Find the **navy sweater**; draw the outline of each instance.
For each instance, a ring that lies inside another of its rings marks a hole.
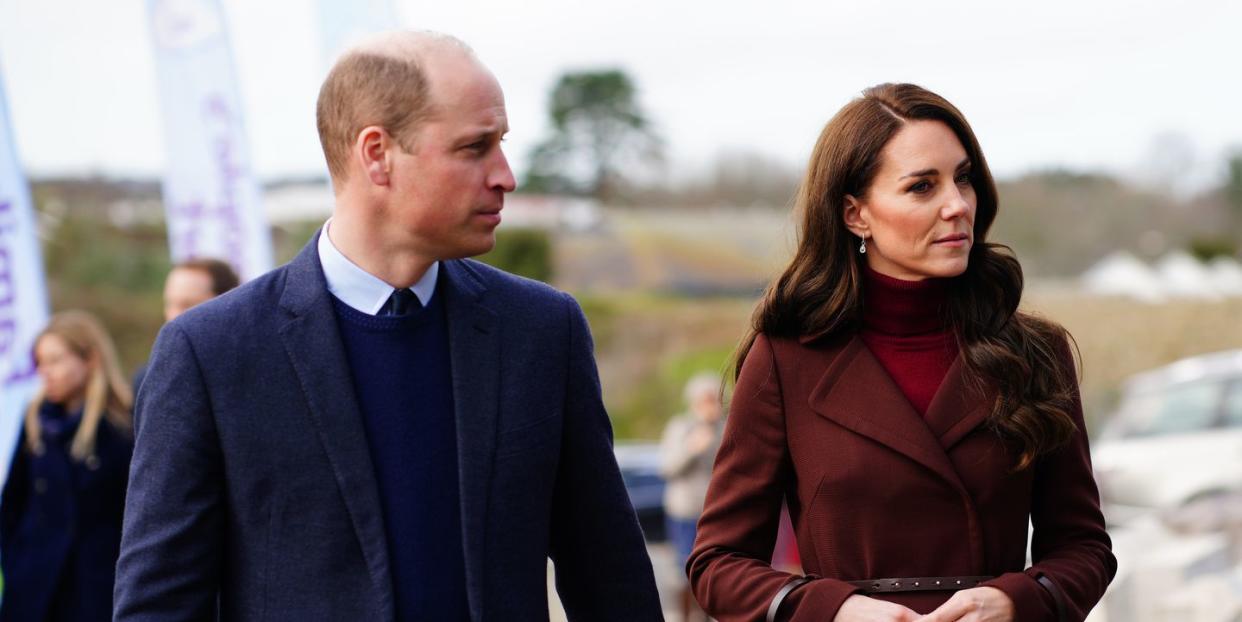
[[[447,323],[440,295],[436,293],[427,307],[399,317],[378,317],[362,313],[334,298],[336,313],[376,473],[387,538],[397,620],[468,620],[459,497],[456,429],[454,417]]]

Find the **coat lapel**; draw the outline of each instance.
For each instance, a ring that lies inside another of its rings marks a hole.
[[[969,383],[964,374],[960,353],[951,366],[929,405],[925,419],[930,431],[936,436],[941,447],[947,451],[974,429],[985,422],[989,415],[994,396],[987,393]]]
[[[288,266],[280,306],[291,315],[280,331],[280,335],[310,408],[308,414],[330,462],[378,595],[384,619],[393,620],[393,594],[386,540],[376,479],[367,440],[335,314],[318,255],[317,234]]]
[[[882,366],[858,336],[853,336],[833,360],[810,394],[809,405],[817,413],[834,422],[884,445],[924,466],[961,492],[965,488],[940,443]]]
[[[482,297],[486,289],[480,274],[465,261],[443,261],[441,292],[445,295],[445,306],[448,322],[454,406],[457,429],[461,509],[468,598],[473,619],[483,617],[483,588],[485,580],[485,547],[486,521],[497,428],[501,359],[500,336],[496,313],[482,304]]]

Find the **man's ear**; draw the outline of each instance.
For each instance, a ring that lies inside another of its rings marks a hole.
[[[384,128],[377,126],[369,126],[362,129],[357,136],[354,148],[354,158],[372,184],[386,187],[390,182],[391,160],[394,141]]]
[[[866,239],[870,237],[870,233],[869,226],[866,221],[866,207],[860,200],[848,193],[845,197],[845,204],[843,212],[843,217],[846,227],[855,235],[862,239]]]

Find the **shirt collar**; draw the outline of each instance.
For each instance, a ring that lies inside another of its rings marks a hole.
[[[329,229],[331,222],[330,217],[323,227],[318,242],[319,257],[329,291],[340,300],[352,308],[370,315],[376,315],[391,295],[395,288],[353,263],[338,250],[329,238]],[[439,262],[433,262],[421,279],[410,288],[424,307],[428,305],[434,292],[438,277]]]

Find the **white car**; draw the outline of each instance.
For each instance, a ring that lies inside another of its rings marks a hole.
[[[1093,462],[1109,522],[1120,523],[1149,510],[1174,511],[1201,500],[1229,496],[1236,498],[1242,491],[1242,349],[1188,358],[1132,377],[1124,385],[1121,403],[1094,447]]]

